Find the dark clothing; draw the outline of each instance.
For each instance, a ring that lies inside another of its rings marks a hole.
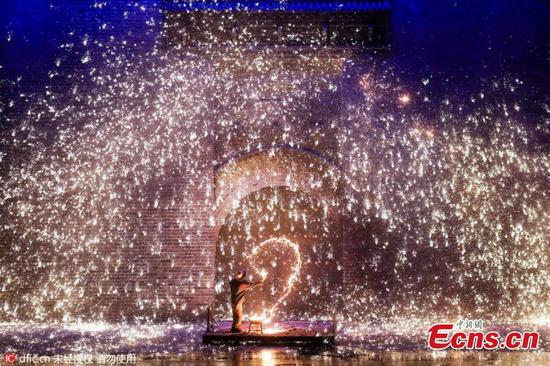
[[[231,332],[242,332],[241,324],[242,324],[243,313],[243,309],[242,309],[245,298],[244,298],[247,291],[251,290],[257,287],[261,284],[261,281],[255,282],[250,282],[245,279],[239,279],[235,278],[229,282],[231,291],[231,302],[233,313],[233,322]]]

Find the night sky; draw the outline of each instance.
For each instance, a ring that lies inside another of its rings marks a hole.
[[[548,57],[550,39],[547,23],[550,12],[550,3],[541,0],[511,1],[494,0],[480,1],[469,0],[419,1],[394,0],[393,5],[393,36],[391,57],[404,72],[416,75],[426,73],[452,75],[455,81],[449,82],[449,88],[466,83],[476,82],[478,77],[504,72],[516,73],[548,89]],[[61,53],[59,46],[71,40],[71,33],[78,35],[86,34],[95,39],[107,35],[122,34],[129,30],[140,33],[136,26],[140,19],[159,18],[158,12],[151,9],[157,6],[158,1],[145,0],[140,2],[144,10],[138,8],[125,19],[120,11],[112,11],[117,7],[124,10],[133,8],[126,5],[114,5],[118,2],[9,0],[3,2],[0,17],[0,53],[1,77],[12,80],[19,76],[44,82],[49,67]],[[109,31],[99,29],[105,20],[109,27]],[[35,86],[43,84],[38,81]]]

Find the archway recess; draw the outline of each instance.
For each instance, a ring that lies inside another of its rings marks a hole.
[[[340,172],[337,166],[321,157],[310,152],[298,149],[277,148],[252,153],[230,161],[217,169],[215,177],[215,233],[217,234],[227,215],[231,210],[237,207],[240,200],[253,192],[266,187],[285,186],[294,191],[300,191],[319,198],[332,210],[336,209],[339,204],[340,180]]]

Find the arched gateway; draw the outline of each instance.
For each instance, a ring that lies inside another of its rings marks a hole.
[[[283,297],[273,315],[279,319],[322,317],[331,316],[336,304],[343,277],[342,234],[340,211],[340,173],[336,166],[318,155],[298,149],[276,148],[249,154],[228,162],[216,171],[215,192],[216,205],[215,212],[216,264],[215,284],[216,298],[215,308],[217,317],[227,317],[230,311],[228,301],[228,280],[233,273],[244,268],[257,278],[263,270],[266,274],[266,283],[262,289],[251,294],[247,310],[249,314],[260,314],[274,305]],[[298,253],[293,252],[285,242],[295,243]],[[288,287],[288,281],[293,275],[296,280]],[[301,265],[296,269],[299,256]]]

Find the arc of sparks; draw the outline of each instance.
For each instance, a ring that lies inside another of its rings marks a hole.
[[[271,320],[280,304],[289,296],[293,287],[298,280],[302,264],[302,260],[298,244],[284,237],[274,237],[266,240],[262,242],[251,251],[255,255],[266,246],[268,246],[274,243],[282,243],[294,251],[295,261],[292,267],[292,272],[286,282],[282,296],[277,299],[267,312],[264,312],[262,317],[267,323]],[[269,273],[264,269],[258,272],[257,268],[253,268],[265,279]]]

